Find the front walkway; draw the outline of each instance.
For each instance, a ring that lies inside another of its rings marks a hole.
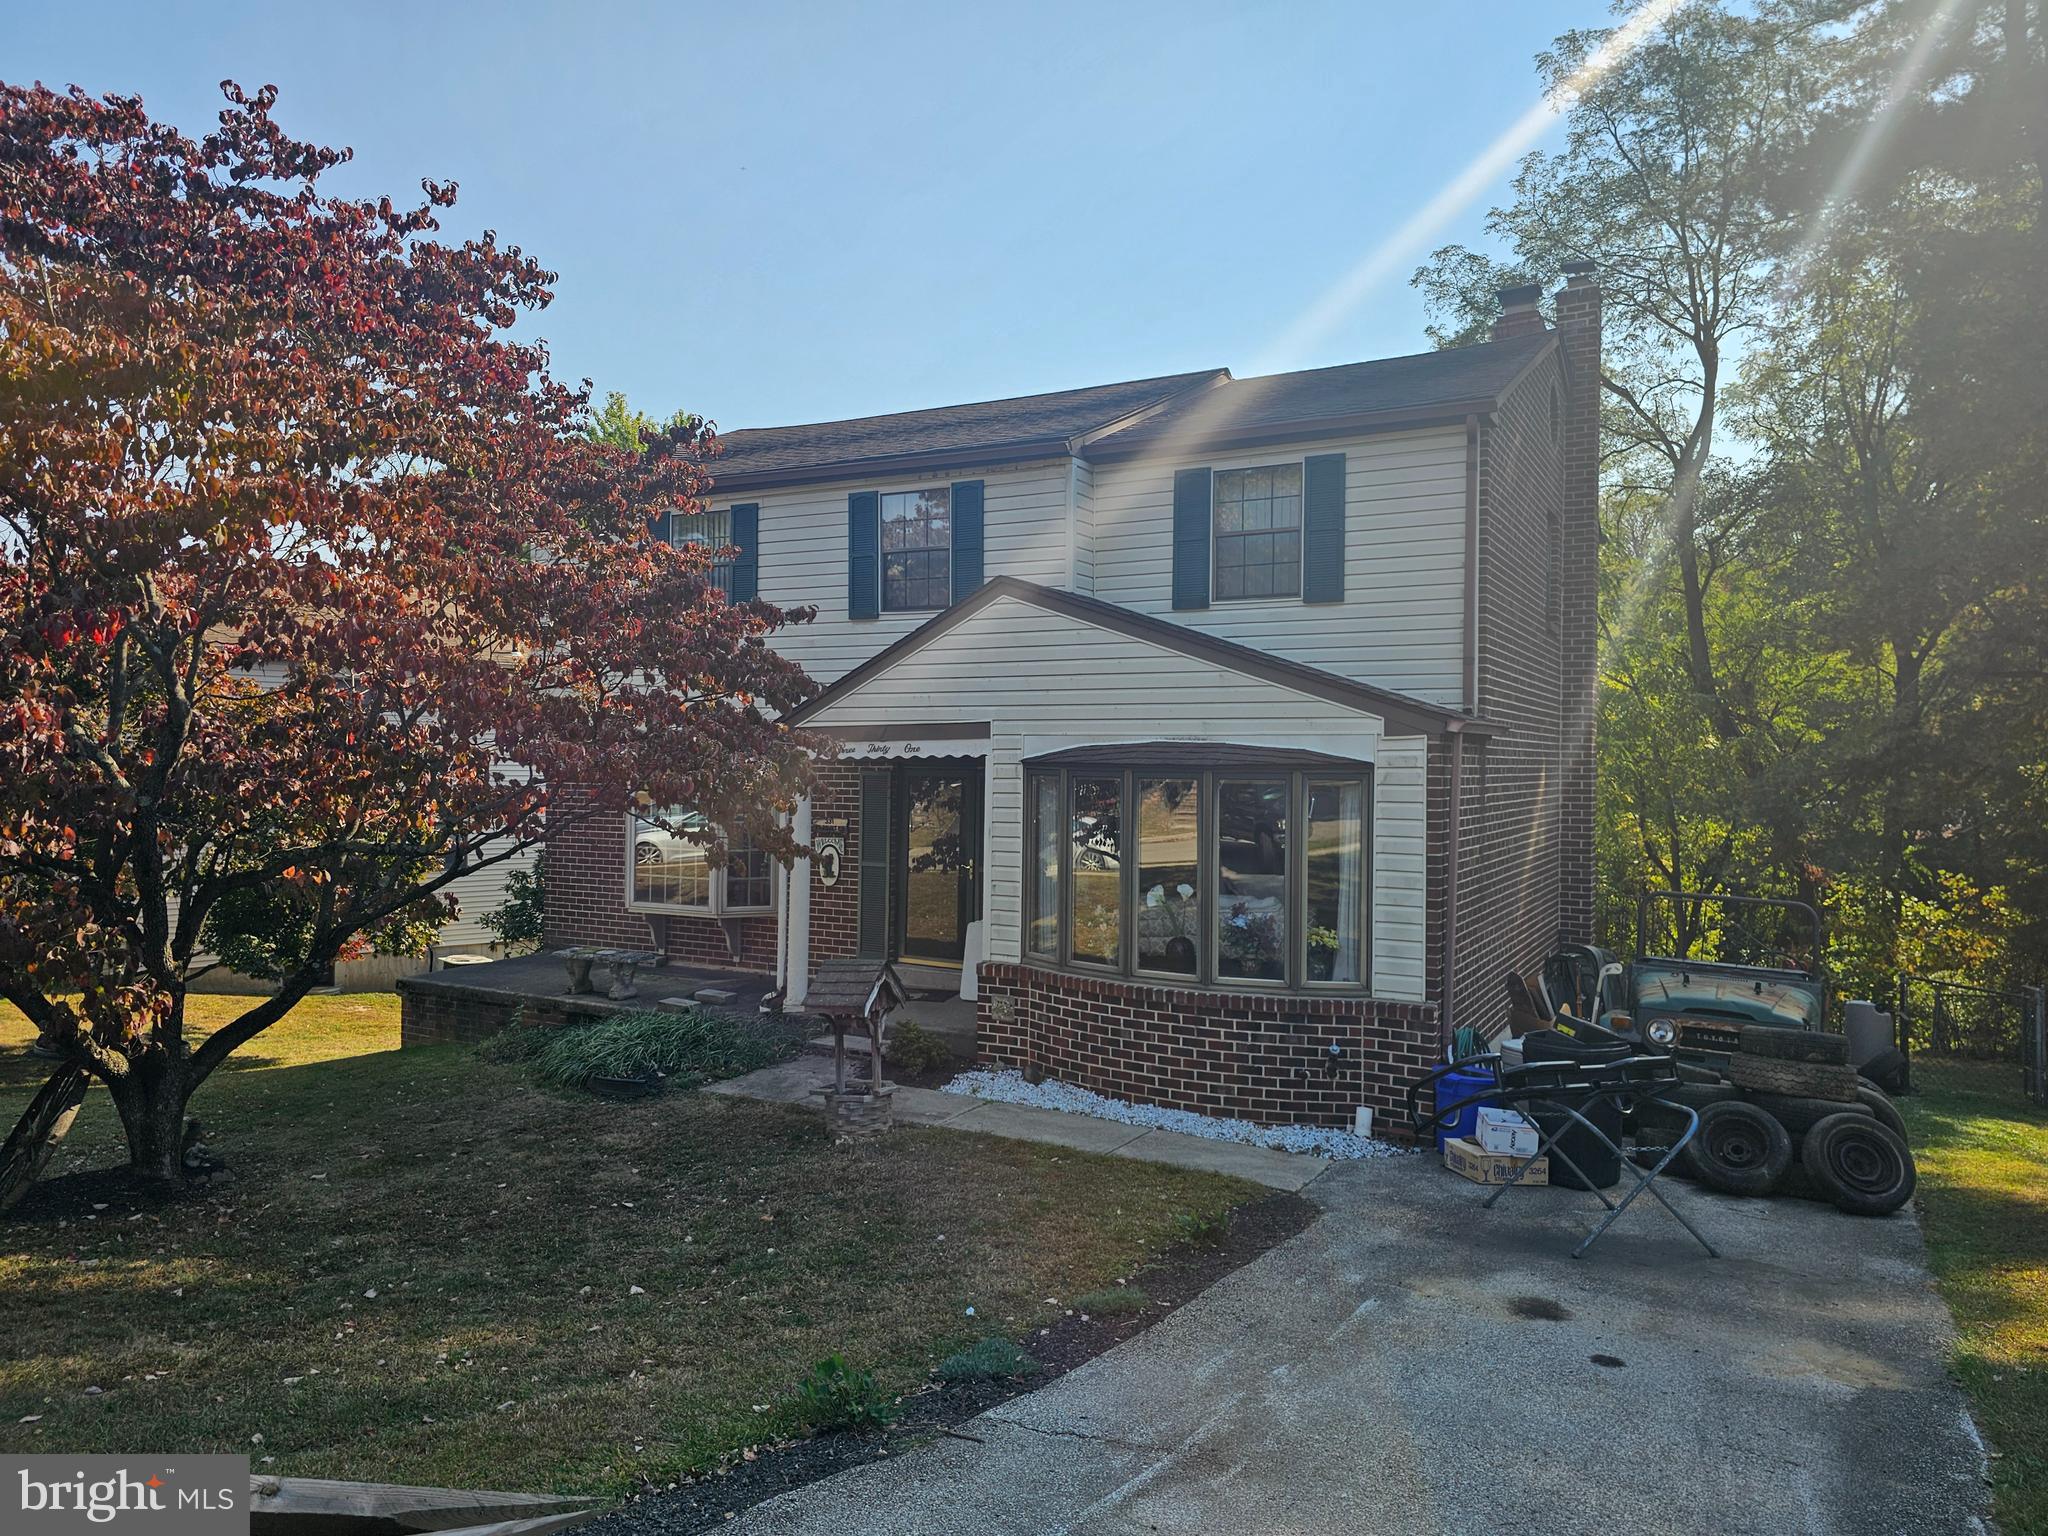
[[[750,1536],[1009,1536],[1053,1532],[1084,1536],[1233,1532],[1346,1533],[1786,1533],[1981,1533],[1987,1504],[1982,1449],[1942,1361],[1953,1339],[1910,1214],[1873,1222],[1801,1201],[1733,1201],[1669,1181],[1664,1186],[1726,1255],[1710,1261],[1661,1210],[1633,1208],[1583,1261],[1567,1257],[1597,1207],[1583,1192],[1519,1190],[1485,1213],[1482,1192],[1418,1157],[1338,1164],[1309,1189],[1324,1218],[1118,1348],[961,1426],[961,1434],[778,1497],[730,1523]]]
[[[1330,1160],[1082,1116],[1036,1107],[996,1103],[930,1089],[897,1087],[893,1098],[897,1122],[1000,1136],[1233,1175],[1279,1190],[1300,1190],[1330,1166]],[[817,1105],[814,1093],[832,1082],[832,1062],[822,1056],[806,1056],[712,1086],[706,1091],[778,1102]]]

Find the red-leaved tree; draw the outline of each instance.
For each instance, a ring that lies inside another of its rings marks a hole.
[[[188,1100],[230,1053],[287,1013],[352,940],[436,904],[452,880],[536,844],[553,783],[591,788],[572,815],[618,815],[638,790],[789,852],[776,817],[803,782],[801,741],[776,723],[811,687],[765,640],[804,613],[724,600],[707,574],[707,554],[650,537],[650,516],[699,513],[713,438],[687,421],[631,450],[589,441],[587,392],[551,380],[544,349],[507,336],[517,316],[547,304],[554,276],[491,236],[458,245],[434,238],[455,189],[428,183],[420,208],[327,195],[320,178],[348,155],[290,139],[272,122],[273,89],[247,96],[230,83],[218,130],[197,141],[149,118],[139,100],[0,85],[0,994],[24,1011],[62,1060],[7,1147],[0,1204],[93,1078],[111,1090],[139,1176],[176,1180]],[[202,1041],[187,1036],[185,1004],[209,913],[254,891],[288,899],[310,936],[278,990]]]

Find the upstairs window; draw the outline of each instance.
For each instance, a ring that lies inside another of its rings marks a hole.
[[[731,548],[732,543],[730,510],[690,514],[671,513],[667,519],[667,541],[674,547],[700,546],[714,551]],[[713,562],[709,575],[719,590],[730,594],[733,560],[728,556]]]
[[[656,809],[645,805],[628,819],[627,903],[631,908],[713,915],[744,911],[768,911],[772,905],[771,861],[744,836],[727,839],[727,858],[719,864],[708,845],[714,834],[711,825],[701,814],[679,808]]]
[[[1213,493],[1214,555],[1214,597],[1218,600],[1299,596],[1301,590],[1303,465],[1296,463],[1216,472]]]
[[[908,492],[882,494],[879,506],[882,578],[881,605],[884,611],[936,611],[948,607],[952,600],[952,523],[949,488],[941,487]]]

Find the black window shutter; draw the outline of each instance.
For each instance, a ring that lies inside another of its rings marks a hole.
[[[951,598],[956,603],[971,595],[984,581],[984,481],[973,480],[952,483],[950,503],[952,525]]]
[[[738,549],[731,568],[728,595],[735,602],[754,601],[758,595],[759,562],[758,558],[759,514],[758,504],[740,504],[730,508],[730,541]]]
[[[1305,602],[1342,602],[1345,596],[1346,484],[1346,457],[1342,453],[1307,456],[1304,462],[1302,595]]]
[[[857,910],[857,953],[860,958],[884,958],[888,937],[890,847],[891,773],[887,769],[862,773],[858,835],[859,857],[859,880]]]
[[[1172,607],[1176,609],[1197,609],[1209,607],[1212,485],[1211,469],[1201,468],[1176,471],[1174,482],[1172,567]]]
[[[850,492],[848,499],[848,547],[849,569],[848,616],[852,619],[876,618],[879,611],[879,504],[877,492]]]
[[[648,518],[648,527],[650,538],[656,542],[666,542],[668,537],[668,528],[672,513],[665,511],[653,515]]]

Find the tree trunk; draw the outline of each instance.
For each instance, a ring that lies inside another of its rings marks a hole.
[[[183,1062],[159,1051],[132,1058],[129,1071],[111,1087],[113,1100],[120,1115],[129,1148],[131,1172],[142,1181],[169,1184],[183,1180],[183,1145],[186,1106],[190,1091]]]
[[[0,1150],[0,1213],[10,1209],[26,1195],[46,1164],[51,1153],[70,1128],[92,1080],[83,1069],[68,1064],[57,1069],[34,1098]]]

